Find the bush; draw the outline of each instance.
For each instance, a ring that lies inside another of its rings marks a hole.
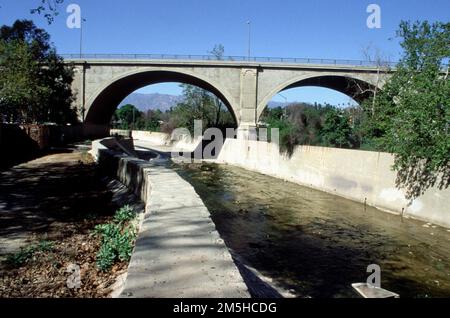
[[[96,263],[98,268],[103,271],[108,271],[116,261],[128,261],[130,260],[136,236],[136,232],[133,225],[128,223],[133,219],[135,212],[129,206],[125,206],[116,212],[113,222],[105,224],[97,225],[95,228],[95,233],[102,236],[102,245],[97,255]]]

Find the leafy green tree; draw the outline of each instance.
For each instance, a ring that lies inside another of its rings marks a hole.
[[[162,111],[158,109],[159,110],[149,110],[142,119],[143,119],[143,124],[141,128],[145,130],[152,131],[160,131],[161,129],[162,115],[163,115]]]
[[[397,185],[406,189],[408,197],[412,199],[424,193],[426,189],[437,184],[440,188],[448,187],[450,180],[450,138],[449,134],[450,116],[450,85],[448,64],[450,56],[450,23],[438,23],[418,22],[412,23],[402,21],[397,35],[403,39],[401,45],[404,51],[403,56],[393,76],[375,98],[364,105],[370,115],[367,124],[366,134],[371,137],[380,149],[394,154],[395,158],[394,168],[397,172]],[[368,110],[373,106],[373,110]]]
[[[352,126],[357,126],[353,124],[355,110],[349,109],[340,110],[330,105],[326,105],[301,103],[295,103],[286,107],[266,108],[260,120],[270,128],[278,128],[280,136],[280,151],[291,154],[296,145],[311,145],[353,148],[358,145],[356,133]]]
[[[49,95],[49,91],[39,80],[39,66],[34,59],[26,44],[19,41],[12,41],[8,43],[4,41],[0,41],[0,68],[2,68],[0,75],[0,113],[3,121],[10,122],[26,122],[33,118],[34,119],[39,111],[40,106],[39,102],[46,99]]]
[[[352,131],[350,125],[350,119],[348,115],[343,111],[335,108],[331,108],[326,114],[321,134],[324,145],[342,148],[348,148],[352,147],[351,140],[351,135]]]
[[[298,139],[298,127],[288,118],[288,114],[287,109],[283,109],[282,107],[276,107],[271,109],[270,108],[266,108],[261,118],[262,121],[264,122],[268,129],[269,141],[271,141],[271,128],[278,128],[280,147],[280,152],[288,154],[289,156],[293,154],[294,147],[300,143]],[[290,108],[293,109],[294,107]]]
[[[117,123],[118,123],[118,127],[122,129],[133,129],[140,128],[135,125],[137,124],[136,123],[140,121],[143,116],[142,112],[139,111],[135,106],[130,104],[127,104],[123,106],[116,110],[113,120]]]
[[[1,26],[0,31],[0,67],[2,71],[0,75],[0,113],[3,120],[14,122],[33,123],[53,122],[58,123],[75,123],[77,119],[76,112],[71,108],[72,98],[71,86],[73,75],[72,69],[64,64],[62,58],[57,55],[55,49],[49,44],[50,38],[45,31],[36,27],[32,21],[18,20],[11,26]]]
[[[64,63],[63,58],[57,55],[55,51],[52,50],[47,56],[45,62],[45,67],[43,71],[41,70],[42,75],[41,79],[46,87],[50,88],[50,94],[45,102],[43,111],[41,113],[43,116],[41,120],[59,123],[74,123],[78,122],[77,112],[72,108],[73,96],[71,84],[73,80],[73,70]]]
[[[189,129],[192,133],[194,129],[194,120],[202,120],[203,124],[203,130],[212,127],[222,128],[227,127],[234,127],[235,125],[234,119],[230,112],[226,108],[222,101],[213,94],[201,88],[192,85],[182,84],[183,92],[183,101],[171,110],[172,126],[177,127],[184,127]]]

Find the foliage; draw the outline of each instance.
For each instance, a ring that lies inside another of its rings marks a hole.
[[[393,167],[397,172],[397,186],[404,188],[408,198],[413,199],[422,194],[430,187],[436,185],[440,188],[447,188],[450,183],[450,139],[449,135],[450,117],[450,87],[448,62],[450,58],[450,23],[435,23],[431,25],[427,22],[402,22],[398,33],[403,39],[402,46],[404,54],[396,70],[381,91],[358,107],[349,108],[341,110],[329,106],[296,104],[288,107],[284,110],[270,109],[265,112],[263,119],[269,127],[280,127],[281,149],[290,149],[296,144],[307,144],[384,151],[393,153],[395,158]]]
[[[358,123],[361,117],[362,111],[359,107],[340,109],[329,105],[298,103],[287,106],[285,109],[279,107],[266,109],[260,119],[270,128],[278,128],[280,140],[280,151],[291,155],[296,145],[309,145],[326,146],[348,148],[357,148],[360,143],[358,132],[359,127]]]
[[[135,215],[135,213],[133,209],[128,205],[125,205],[125,206],[119,209],[116,213],[114,217],[114,221],[120,224],[127,222],[133,219]]]
[[[266,109],[263,118],[268,128],[270,134],[270,128],[276,128],[279,130],[280,146],[280,151],[292,155],[293,150],[298,141],[296,137],[295,126],[292,122],[286,119],[286,115],[284,111],[281,107],[279,107],[272,109]],[[273,137],[269,136],[269,140]]]
[[[332,108],[326,113],[324,121],[323,126],[320,132],[324,145],[342,148],[342,147],[349,148],[352,146],[351,137],[350,117],[342,110]]]
[[[116,110],[116,111],[113,118],[113,122],[117,123],[119,128],[124,129],[135,129],[136,122],[142,117],[142,112],[139,111],[135,106],[130,104],[126,104],[120,108]]]
[[[55,18],[59,13],[58,9],[58,5],[63,3],[65,1],[63,0],[40,0],[40,4],[35,8],[34,8],[29,11],[33,14],[43,14],[48,23],[49,24],[53,23]]]
[[[24,247],[21,248],[20,251],[14,254],[8,255],[6,262],[11,265],[15,267],[19,267],[26,263],[36,252],[48,252],[53,249],[54,243],[52,242],[43,240],[37,244]]]
[[[369,115],[366,125],[366,133],[380,149],[394,154],[395,158],[394,168],[397,172],[397,185],[406,189],[408,198],[412,199],[424,193],[428,188],[437,184],[441,188],[448,187],[450,180],[450,139],[449,135],[450,115],[450,82],[448,76],[448,65],[444,66],[450,59],[450,23],[435,23],[431,25],[427,22],[418,23],[401,22],[398,36],[403,38],[401,45],[404,51],[403,56],[396,71],[378,95],[363,105]]]
[[[128,206],[124,206],[116,212],[113,222],[99,225],[96,226],[94,232],[98,235],[102,235],[102,244],[97,256],[97,266],[100,270],[105,271],[109,270],[111,267],[117,260],[122,261],[129,261],[133,248],[136,235],[134,227],[130,222],[134,217],[135,214],[132,208]]]
[[[223,45],[222,44],[218,44],[214,46],[213,50],[209,52],[212,55],[218,60],[223,60],[224,56],[224,54],[225,50]]]
[[[105,271],[109,270],[113,265],[115,261],[117,256],[112,244],[108,241],[103,243],[97,255],[97,261],[96,259],[97,266],[100,270]]]
[[[137,125],[139,129],[151,131],[160,131],[160,124],[163,120],[164,119],[164,115],[162,111],[160,110],[148,110],[141,118],[138,122]]]
[[[64,64],[62,58],[56,54],[55,50],[50,44],[50,37],[45,31],[36,27],[32,21],[24,20],[18,20],[11,26],[1,26],[0,31],[0,67],[2,71],[0,75],[0,120],[11,122],[34,123],[52,122],[57,123],[75,123],[77,119],[76,112],[71,108],[72,98],[71,86],[73,75],[72,69]]]
[[[133,105],[128,104],[116,110],[113,116],[111,123],[112,127],[116,129],[122,129],[126,130],[131,129],[137,130],[152,131],[161,131],[161,123],[169,117],[168,112],[164,113],[160,110],[149,110],[146,112],[141,112]]]
[[[182,84],[183,90],[183,101],[179,103],[174,107],[163,113],[161,110],[149,110],[145,113],[140,111],[133,105],[125,105],[115,111],[112,121],[113,127],[120,129],[133,129],[153,131],[162,131],[170,133],[176,128],[180,127],[189,129],[192,134],[194,130],[194,120],[202,120],[203,124],[203,131],[211,127],[223,128],[236,126],[233,115],[227,109],[221,100],[211,93],[201,88],[192,85]]]
[[[220,98],[212,93],[202,88],[196,86],[185,84],[181,84],[183,91],[183,101],[180,103],[170,111],[170,129],[165,129],[166,131],[176,127],[181,127],[188,128],[192,134],[194,131],[194,120],[201,120],[203,124],[203,131],[211,127],[221,128],[234,127],[236,126],[235,120],[232,113],[227,108]],[[214,46],[213,50],[209,53],[213,55],[218,61],[223,59],[225,50],[223,45],[219,44]]]
[[[182,84],[183,92],[183,101],[171,110],[171,116],[176,127],[187,127],[192,134],[194,130],[194,120],[202,120],[203,124],[203,131],[210,127],[215,127],[234,126],[234,120],[230,112],[226,110],[226,107],[223,102],[211,93],[201,88],[192,85]]]

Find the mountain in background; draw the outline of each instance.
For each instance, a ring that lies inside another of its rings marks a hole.
[[[159,109],[164,112],[175,106],[183,100],[182,96],[154,93],[152,94],[132,93],[122,101],[119,107],[129,104],[133,105],[141,111],[145,112],[149,110],[154,110]]]
[[[132,93],[122,101],[119,107],[129,104],[134,105],[138,109],[143,112],[150,110],[154,110],[158,109],[164,112],[175,106],[183,100],[182,96],[155,93],[151,94]],[[272,101],[268,103],[270,108],[279,107],[279,106],[283,107],[294,102],[287,103]]]
[[[268,104],[269,108],[282,107],[289,106],[287,105],[298,103],[296,102],[290,102],[286,103],[284,102],[270,101]]]

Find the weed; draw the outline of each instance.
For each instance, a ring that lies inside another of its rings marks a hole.
[[[135,217],[135,213],[133,209],[128,205],[126,205],[120,209],[115,213],[114,220],[115,221],[119,223],[122,223],[127,222],[131,220]]]
[[[19,267],[26,263],[36,252],[48,252],[52,251],[54,247],[54,243],[46,240],[42,240],[37,244],[24,247],[20,248],[19,252],[9,255],[6,260],[7,263],[15,267]]]

